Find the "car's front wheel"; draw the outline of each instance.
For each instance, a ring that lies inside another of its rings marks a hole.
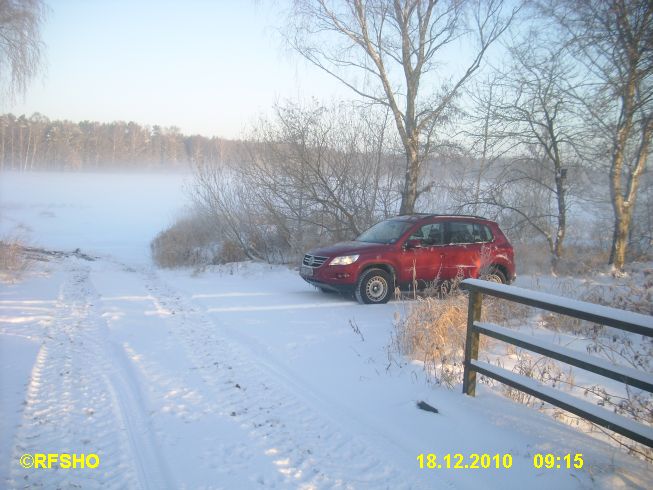
[[[365,271],[360,277],[355,290],[355,295],[358,302],[365,304],[378,304],[387,303],[390,298],[391,292],[391,279],[389,274],[385,270],[373,268]]]

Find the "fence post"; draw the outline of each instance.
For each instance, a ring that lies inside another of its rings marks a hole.
[[[465,348],[463,388],[463,393],[471,396],[475,396],[476,380],[476,372],[471,366],[471,359],[478,360],[479,338],[480,334],[473,327],[474,321],[480,321],[481,317],[482,301],[482,293],[476,290],[472,289],[469,293],[468,315]]]

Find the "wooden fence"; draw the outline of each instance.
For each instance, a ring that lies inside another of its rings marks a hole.
[[[474,279],[466,279],[461,284],[461,288],[469,291],[469,301],[465,351],[463,393],[475,397],[476,374],[480,373],[533,396],[645,445],[653,448],[653,428],[608,411],[604,408],[537,382],[533,379],[478,360],[479,340],[481,334],[497,339],[626,384],[653,393],[653,375],[627,367],[617,366],[605,360],[577,351],[549,343],[539,341],[529,335],[493,324],[481,322],[482,295],[488,295],[554,312],[649,337],[653,337],[653,317],[510,286]]]

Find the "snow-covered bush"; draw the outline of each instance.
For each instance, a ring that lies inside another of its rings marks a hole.
[[[387,142],[381,136],[383,119],[374,111],[351,108],[345,104],[333,107],[303,106],[289,103],[275,106],[274,117],[262,120],[252,131],[249,142],[244,145],[245,153],[217,163],[199,161],[194,167],[194,180],[191,190],[192,200],[215,221],[224,224],[224,233],[240,246],[248,259],[272,262],[299,261],[304,253],[317,245],[352,239],[378,221],[397,213],[399,201],[400,157],[385,146]]]

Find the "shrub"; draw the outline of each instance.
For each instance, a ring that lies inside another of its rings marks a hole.
[[[609,256],[609,250],[597,246],[583,245],[569,245],[566,249],[565,254],[558,264],[558,272],[565,275],[574,276],[590,276],[595,274],[599,271],[606,270]]]
[[[563,256],[559,261],[555,272],[560,275],[569,276],[585,276],[594,274],[598,271],[606,269],[609,253],[607,249],[598,245],[569,244],[565,248]],[[540,241],[532,241],[528,243],[520,242],[513,243],[515,254],[515,261],[518,266],[518,274],[529,274],[548,273],[552,272],[551,254],[546,244]]]
[[[218,261],[213,263],[226,263],[239,262],[247,259],[244,253],[241,245],[234,241],[229,239],[223,240],[220,248],[220,252],[218,257],[214,257],[214,259],[218,259]]]
[[[153,260],[158,266],[167,268],[182,267],[195,267],[212,263],[219,263],[220,248],[219,239],[219,230],[205,217],[198,213],[193,213],[179,219],[171,226],[157,235],[151,243],[151,249]]]

